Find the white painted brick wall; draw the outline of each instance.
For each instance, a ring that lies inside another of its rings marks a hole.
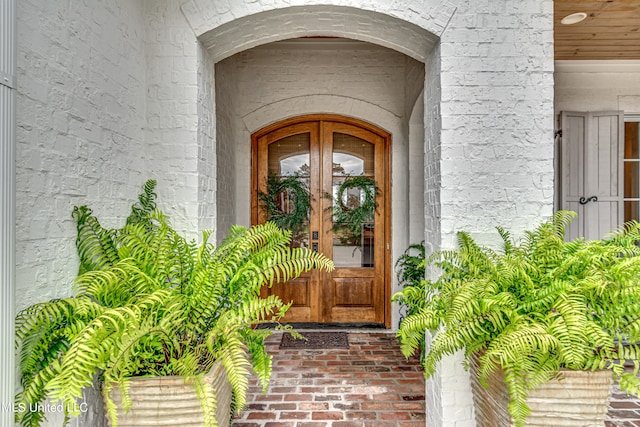
[[[450,1],[442,0],[428,0],[424,1],[404,0],[369,1],[353,0],[337,0],[318,2],[314,0],[265,1],[190,0],[181,7],[192,26],[205,45],[214,51],[218,60],[266,42],[311,35],[337,36],[378,43],[419,59],[425,59],[437,39],[433,36],[441,34],[455,8]],[[406,26],[403,21],[414,24]]]
[[[555,72],[555,111],[557,116],[561,111],[593,111],[622,110],[629,114],[640,114],[640,61],[557,61]]]
[[[215,234],[211,238],[215,240],[218,230],[225,230],[229,227],[216,227],[216,210],[223,207],[225,203],[218,204],[216,199],[217,171],[217,166],[220,162],[216,155],[216,127],[215,90],[214,63],[209,52],[203,49],[201,45],[198,45],[199,62],[198,71],[198,157],[198,215],[199,221],[198,230],[215,230]]]
[[[284,99],[314,95],[338,95],[367,102],[389,111],[397,117],[405,117],[405,81],[406,57],[396,52],[369,44],[354,42],[346,42],[344,46],[338,42],[328,43],[323,40],[309,40],[305,42],[293,42],[289,45],[275,44],[253,49],[239,54],[238,63],[238,78],[241,83],[238,87],[239,114],[243,116],[263,106]],[[282,116],[296,114],[296,111],[285,111]],[[306,43],[307,49],[300,43]]]
[[[215,184],[211,180],[214,175],[206,173],[206,161],[212,159],[214,150],[212,138],[214,134],[213,108],[212,83],[205,85],[205,79],[211,76],[212,70],[209,56],[200,50],[196,39],[180,9],[180,2],[176,0],[145,1],[145,40],[146,80],[147,90],[145,99],[147,116],[146,142],[153,155],[149,165],[149,174],[158,179],[158,191],[163,208],[170,213],[174,227],[193,238],[199,238],[197,231],[200,224],[212,226],[211,211],[205,208],[199,209],[198,200],[210,201]]]
[[[458,7],[441,40],[441,161],[440,220],[441,244],[444,248],[453,246],[456,231],[463,229],[472,232],[483,244],[497,241],[493,227],[499,224],[517,233],[552,213],[553,189],[553,79],[552,1],[527,0],[517,3],[502,1],[455,2]],[[440,394],[442,399],[442,426],[465,426],[473,424],[468,409],[471,404],[467,375],[458,364],[461,355],[445,360],[441,368]]]
[[[441,249],[442,236],[441,231],[441,147],[442,120],[440,111],[441,95],[442,89],[440,48],[439,44],[434,50],[425,65],[424,112],[425,139],[424,148],[424,171],[425,187],[424,192],[425,214],[425,245],[426,253],[429,254]],[[434,376],[427,380],[425,397],[426,409],[427,426],[440,427],[444,426],[443,398],[442,387],[442,370],[439,366]],[[429,268],[426,272],[426,279],[436,279],[436,272]],[[426,332],[426,344],[430,343],[431,334]]]
[[[270,0],[252,1],[214,0],[190,0],[183,5],[184,12],[188,16],[195,32],[200,35],[211,29],[230,22],[236,19],[259,12],[268,11],[287,6],[291,7],[314,6],[321,2],[311,0],[274,1]],[[359,0],[335,0],[322,2],[324,4],[361,9],[367,11],[378,12],[382,11],[392,17],[413,23],[435,34],[439,35],[447,24],[449,18],[455,7],[455,2],[436,0],[424,0],[419,2],[410,0],[363,1]]]
[[[234,78],[237,71],[237,65],[235,57],[216,65],[216,103],[218,107],[216,113],[217,139],[216,149],[217,165],[217,189],[218,199],[222,202],[218,205],[217,220],[217,230],[224,231],[234,224],[241,223],[246,226],[250,225],[249,215],[250,207],[246,202],[250,195],[250,137],[241,137],[238,132],[240,115],[237,107],[243,103],[239,85],[242,80]],[[244,156],[243,160],[238,160],[237,152]],[[219,234],[219,238],[225,237]]]
[[[458,9],[442,40],[442,119],[443,135],[442,170],[443,238],[445,242],[461,225],[481,234],[488,234],[491,225],[500,224],[516,230],[527,222],[532,223],[542,216],[550,214],[550,202],[553,192],[552,167],[552,99],[552,26],[549,18],[550,2],[522,2],[522,10],[511,10],[505,15],[503,2],[484,2],[473,6],[471,10]],[[465,211],[483,213],[469,216],[469,220],[461,223],[459,219]]]
[[[89,204],[106,225],[117,225],[126,217],[131,203],[144,181],[147,151],[144,146],[144,109],[145,79],[143,33],[143,9],[140,2],[116,1],[59,2],[40,0],[18,2],[18,52],[17,197],[17,249],[16,306],[20,308],[39,300],[67,295],[77,271],[75,248],[75,225],[71,217],[72,206],[79,204]]]
[[[408,201],[409,207],[408,212],[409,236],[408,238],[409,244],[419,243],[425,239],[425,203],[424,194],[425,190],[424,173],[425,158],[424,129],[424,97],[422,94],[417,101],[413,112],[410,117],[409,130],[408,165],[408,179],[409,197]],[[424,82],[424,75],[421,80]]]
[[[551,213],[553,194],[553,64],[552,27],[553,2],[549,0],[498,1],[428,0],[324,0],[320,6],[315,0],[189,0],[89,1],[83,4],[27,0],[19,1],[18,254],[18,307],[39,299],[66,294],[75,272],[74,230],[69,215],[72,204],[89,202],[108,223],[118,223],[145,178],[158,177],[161,200],[180,228],[191,231],[216,222],[216,211],[222,215],[219,225],[235,220],[246,221],[248,197],[248,135],[260,126],[287,116],[330,108],[329,112],[371,118],[373,122],[393,132],[395,144],[409,138],[407,98],[394,78],[383,82],[375,96],[357,83],[327,89],[337,78],[346,79],[347,73],[325,78],[317,93],[306,92],[297,82],[313,80],[307,73],[289,81],[269,81],[272,89],[293,87],[304,97],[280,99],[256,84],[236,115],[222,107],[213,94],[214,63],[253,46],[290,37],[306,35],[332,35],[374,42],[425,62],[425,224],[428,248],[452,247],[456,230],[466,229],[488,242],[495,238],[489,232],[497,223],[517,232]],[[467,377],[457,357],[447,359],[428,386],[429,426],[473,426]],[[228,172],[217,167],[231,159],[236,168],[233,192],[216,178]],[[228,200],[213,200],[216,187],[236,196],[233,214],[218,207]],[[394,148],[393,173],[407,164]],[[388,64],[376,71],[391,70],[394,77],[399,64]],[[396,257],[407,242],[393,240]],[[227,127],[215,123],[222,118],[236,123]],[[231,92],[218,94],[228,105]],[[208,51],[199,50],[197,35]],[[394,210],[407,206],[394,200]]]
[[[88,204],[106,226],[121,226],[146,177],[147,155],[144,135],[145,111],[144,11],[141,2],[115,1],[59,2],[33,0],[18,2],[18,36],[17,189],[16,308],[20,309],[34,302],[68,295],[78,267],[75,245],[75,224],[71,217],[73,205]],[[93,417],[100,417],[102,405],[99,400],[94,400],[89,413],[70,424],[99,427]],[[50,413],[43,427],[60,426],[63,420]]]
[[[416,61],[408,61],[405,71],[405,79],[407,86],[405,101],[405,115],[408,119],[407,130],[408,136],[407,159],[408,181],[406,185],[408,193],[407,223],[409,224],[408,230],[407,245],[418,243],[424,240],[425,218],[424,185],[424,152],[425,148],[424,139],[424,97],[425,75],[425,63]]]

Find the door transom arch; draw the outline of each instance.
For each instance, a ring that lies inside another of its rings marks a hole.
[[[286,302],[294,302],[284,321],[296,323],[378,324],[390,327],[390,270],[390,149],[391,137],[389,133],[364,121],[336,115],[308,115],[285,120],[262,129],[252,135],[252,224],[263,223],[272,217],[263,199],[265,195],[271,196],[279,212],[289,213],[295,209],[298,192],[285,190],[273,195],[274,182],[294,179],[309,190],[309,214],[290,228],[293,234],[293,246],[306,247],[319,251],[334,260],[335,270],[329,273],[314,270],[292,281],[276,284],[264,294],[277,294]],[[269,187],[269,179],[275,180]]]

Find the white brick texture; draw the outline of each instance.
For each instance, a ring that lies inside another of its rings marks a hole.
[[[558,61],[555,68],[555,111],[557,116],[561,111],[596,111],[621,110],[628,114],[640,115],[640,61],[605,61],[597,63],[590,61]]]
[[[70,216],[72,205],[89,203],[108,226],[120,224],[145,178],[158,178],[161,204],[182,232],[216,227],[219,239],[231,223],[249,223],[250,134],[259,128],[290,116],[311,113],[343,114],[369,121],[393,133],[393,259],[410,243],[426,239],[428,251],[453,247],[456,230],[465,229],[489,244],[495,240],[494,225],[501,225],[517,233],[553,211],[553,0],[492,1],[432,0],[95,0],[63,2],[23,0],[18,2],[18,23],[17,308],[39,300],[68,294],[77,267],[74,246],[75,228]],[[466,427],[474,424],[468,380],[457,356],[446,360],[428,386],[428,426]],[[329,52],[269,43],[304,36],[333,36],[370,43],[364,48],[343,48]]]
[[[146,143],[153,156],[149,164],[149,175],[158,178],[158,190],[162,207],[168,210],[177,229],[197,239],[197,229],[201,223],[211,229],[213,221],[209,206],[215,207],[212,194],[215,184],[212,180],[215,162],[206,165],[206,161],[215,161],[213,139],[216,130],[213,115],[215,103],[212,92],[212,66],[209,55],[201,49],[192,31],[180,10],[178,1],[171,0],[144,1],[146,18],[144,22],[146,73],[146,95],[145,99],[147,124],[145,136]],[[199,200],[203,201],[202,210],[198,205]],[[200,214],[208,216],[200,219]]]
[[[135,197],[145,178],[147,151],[144,146],[145,108],[145,70],[143,34],[143,8],[140,2],[113,1],[61,2],[27,0],[18,2],[18,96],[17,127],[17,302],[18,309],[39,300],[67,295],[77,271],[75,248],[75,224],[71,218],[72,206],[88,203],[107,225],[116,225],[126,216],[130,202]]]
[[[440,102],[431,109],[427,100],[427,124],[433,123],[433,116],[440,114],[440,146],[434,148],[439,154],[439,174],[436,165],[426,171],[427,191],[432,195],[427,200],[427,211],[434,210],[428,205],[439,197],[439,213],[432,214],[439,223],[440,244],[434,243],[434,249],[453,247],[456,231],[465,229],[485,243],[493,243],[497,238],[493,226],[501,225],[517,233],[551,213],[553,201],[553,80],[552,1],[525,0],[516,4],[504,1],[455,2],[458,8],[441,37],[439,54]],[[442,362],[440,380],[441,412],[433,425],[466,426],[472,421],[471,402],[467,375],[460,366],[461,355]],[[435,171],[441,182],[429,185]],[[432,233],[428,220],[427,233]],[[427,165],[433,161],[427,155]],[[427,94],[432,89],[427,85]]]

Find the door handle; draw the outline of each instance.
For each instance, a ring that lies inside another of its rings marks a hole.
[[[592,196],[588,198],[582,197],[579,199],[579,203],[582,205],[586,205],[588,203],[592,201],[597,202],[598,199],[597,196]]]

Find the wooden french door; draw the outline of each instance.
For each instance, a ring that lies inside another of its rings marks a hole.
[[[293,246],[310,248],[319,251],[334,261],[335,270],[329,273],[314,270],[292,281],[276,284],[270,289],[265,289],[265,294],[278,294],[284,301],[293,303],[284,321],[291,322],[348,323],[375,323],[390,326],[389,309],[389,263],[389,152],[390,138],[389,134],[366,123],[340,117],[322,115],[293,119],[269,127],[253,135],[253,174],[252,223],[262,223],[270,218],[270,213],[261,196],[269,194],[269,177],[277,183],[293,177],[309,190],[310,211],[304,219],[289,227],[293,234]],[[302,193],[286,188],[271,196],[279,213],[287,214],[299,207],[296,200]]]

